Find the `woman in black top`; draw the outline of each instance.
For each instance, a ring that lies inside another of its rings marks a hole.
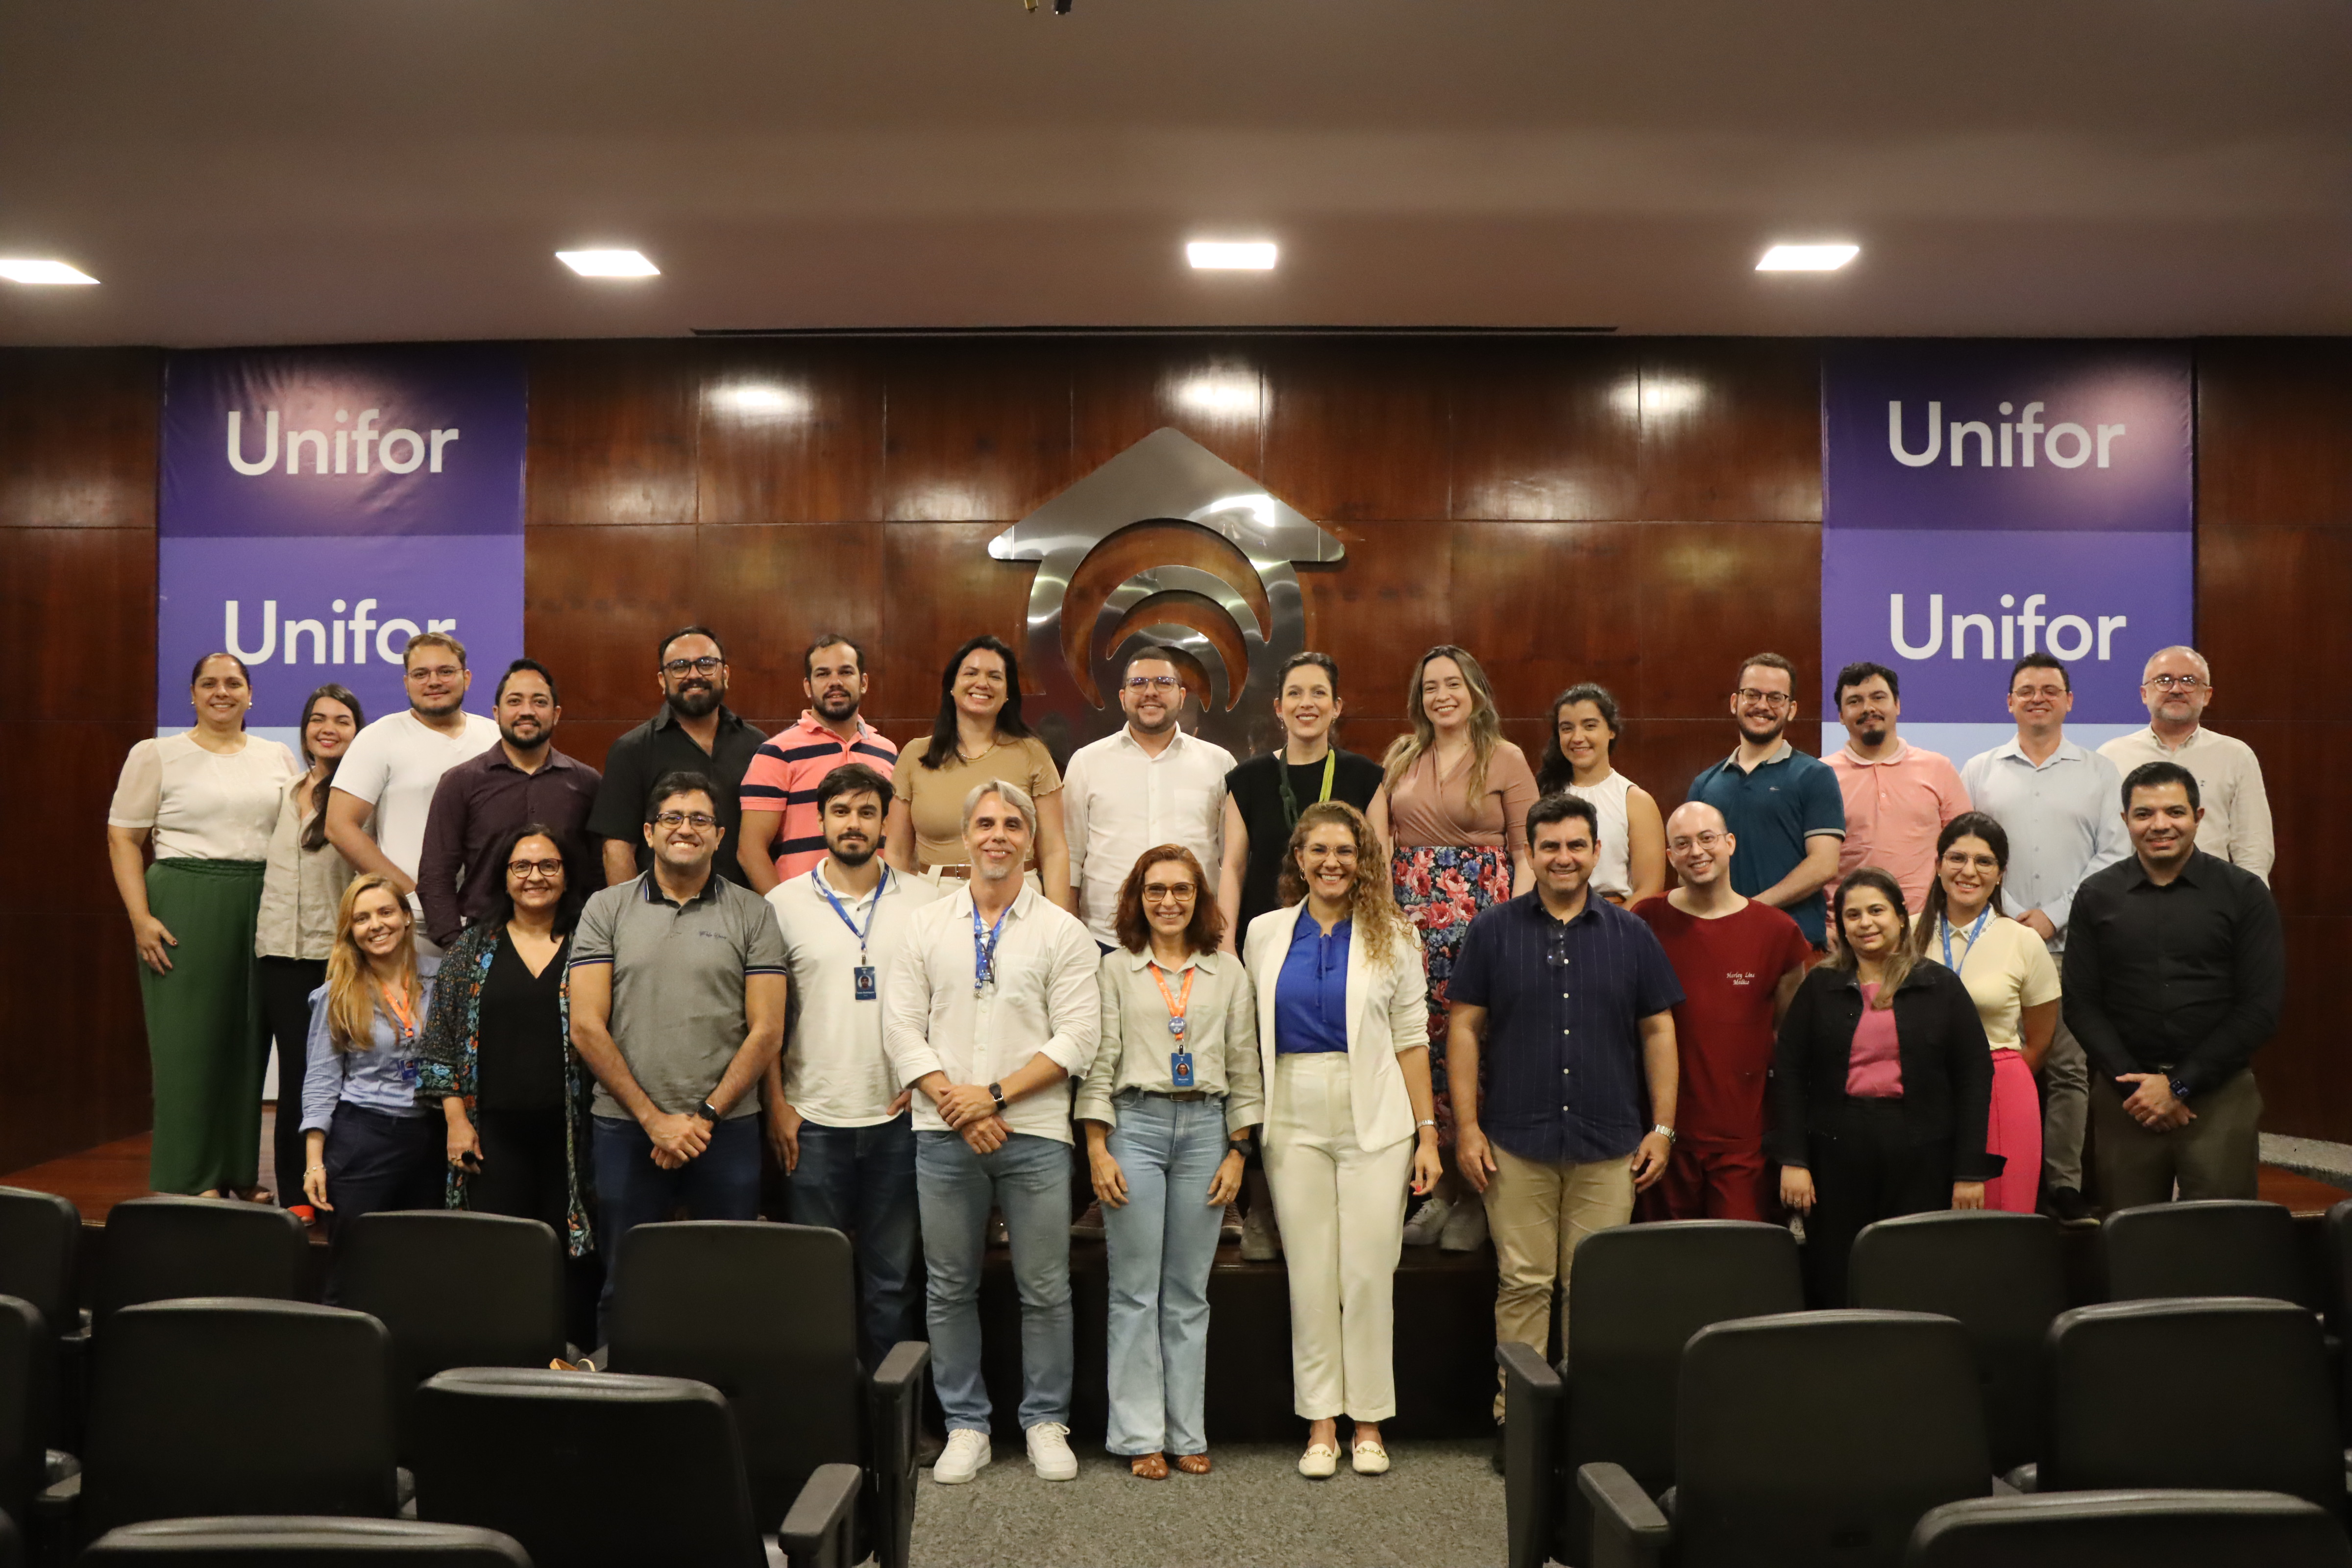
[[[2000,1161],[1985,1152],[1985,1133],[1992,1076],[1990,1050],[1975,1005],[1957,974],[1941,965],[1914,962],[1906,942],[1909,919],[1899,887],[1885,871],[1867,867],[1844,879],[1836,897],[1836,954],[1806,976],[1780,1027],[1775,1053],[1773,1152],[1781,1165],[1781,1200],[1806,1216],[1806,1247],[1815,1307],[1845,1307],[1848,1254],[1860,1229],[1880,1218],[1943,1208],[1982,1208],[1985,1179],[1999,1173]]]
[[[419,1096],[439,1100],[447,1122],[449,1206],[541,1219],[552,1226],[575,1258],[589,1251],[593,1237],[584,1203],[586,1076],[569,1043],[566,963],[569,940],[578,910],[554,833],[532,824],[505,836],[490,853],[506,870],[497,897],[484,919],[466,928],[443,960],[444,982],[426,1028]]]

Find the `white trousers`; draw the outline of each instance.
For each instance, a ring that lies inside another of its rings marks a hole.
[[[1265,1131],[1264,1159],[1288,1268],[1296,1415],[1311,1421],[1346,1415],[1358,1421],[1383,1422],[1396,1414],[1393,1356],[1393,1277],[1399,1262],[1413,1142],[1411,1137],[1372,1152],[1360,1149],[1355,1130],[1349,1058],[1342,1052],[1278,1056],[1273,1106]]]

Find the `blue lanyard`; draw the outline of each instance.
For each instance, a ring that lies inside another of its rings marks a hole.
[[[1012,911],[1010,904],[997,918],[993,925],[987,929],[984,942],[982,924],[975,901],[972,910],[972,931],[975,947],[975,994],[979,994],[992,978],[993,956],[1004,921]]]
[[[1958,973],[1966,961],[1966,953],[1958,964],[1954,963],[1952,952],[1952,926],[1947,919],[1940,922],[1943,960],[1946,967]],[[1991,914],[1990,903],[1968,931],[1968,952],[1972,953],[1978,940]]]
[[[890,873],[887,866],[882,872],[881,880],[875,892],[869,909],[865,928],[862,931],[852,920],[846,909],[821,876],[821,867],[811,870],[811,880],[845,926],[857,940],[860,947],[859,962],[862,966],[866,962],[868,939],[878,912],[879,901],[890,887]]]

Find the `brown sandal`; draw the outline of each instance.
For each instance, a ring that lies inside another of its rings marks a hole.
[[[1170,1473],[1169,1465],[1163,1453],[1155,1452],[1150,1454],[1135,1456],[1130,1458],[1130,1472],[1135,1478],[1158,1480],[1167,1479]]]
[[[1189,1475],[1205,1475],[1212,1471],[1212,1461],[1206,1453],[1177,1457],[1173,1462],[1176,1468]]]

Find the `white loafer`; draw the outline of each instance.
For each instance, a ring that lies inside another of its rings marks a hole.
[[[1308,1479],[1328,1479],[1337,1472],[1338,1451],[1333,1446],[1322,1443],[1315,1443],[1308,1446],[1298,1462],[1298,1472]]]

